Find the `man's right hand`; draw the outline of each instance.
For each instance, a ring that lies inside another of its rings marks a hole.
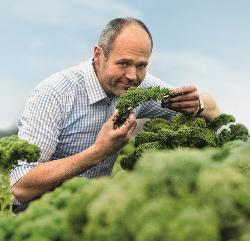
[[[122,147],[128,143],[137,124],[136,119],[135,113],[131,113],[125,123],[119,127],[116,128],[114,124],[119,114],[116,110],[115,112],[108,121],[104,123],[97,137],[96,141],[94,145],[97,149],[101,151],[105,157],[105,158],[114,153],[115,152],[119,151]]]
[[[50,161],[40,164],[33,168],[16,183],[11,189],[13,194],[21,203],[25,203],[37,197],[61,184],[66,180],[71,178],[87,170],[93,166],[96,165],[121,148],[128,142],[136,126],[136,120],[135,115],[133,112],[124,124],[118,128],[114,128],[114,122],[118,116],[116,112],[102,127],[98,135],[95,143],[87,149],[81,152],[65,158]]]

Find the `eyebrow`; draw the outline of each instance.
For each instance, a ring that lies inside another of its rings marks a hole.
[[[132,63],[133,61],[134,60],[124,58],[122,59],[117,60],[118,64],[120,62],[125,62]],[[149,63],[146,61],[138,61],[140,62],[135,64],[137,65],[140,64],[146,65]]]

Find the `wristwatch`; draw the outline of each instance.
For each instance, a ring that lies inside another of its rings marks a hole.
[[[204,110],[204,104],[202,100],[201,100],[199,96],[199,101],[197,109],[193,114],[193,116],[197,116],[201,114]]]

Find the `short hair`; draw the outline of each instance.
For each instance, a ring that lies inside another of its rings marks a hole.
[[[142,28],[147,33],[151,43],[151,51],[152,53],[153,45],[153,41],[152,36],[149,30],[145,24],[140,20],[135,18],[127,17],[125,18],[116,18],[111,20],[104,28],[100,36],[98,43],[99,47],[101,47],[103,51],[106,58],[108,58],[111,52],[112,48],[112,46],[116,38],[125,26],[127,26],[130,24],[135,24]]]

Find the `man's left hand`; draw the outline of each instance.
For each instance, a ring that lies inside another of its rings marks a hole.
[[[195,86],[191,85],[187,85],[172,90],[173,94],[168,97],[164,100],[162,102],[162,107],[171,109],[178,112],[189,114],[195,116],[201,113],[204,109],[204,107],[201,99],[197,89]]]

